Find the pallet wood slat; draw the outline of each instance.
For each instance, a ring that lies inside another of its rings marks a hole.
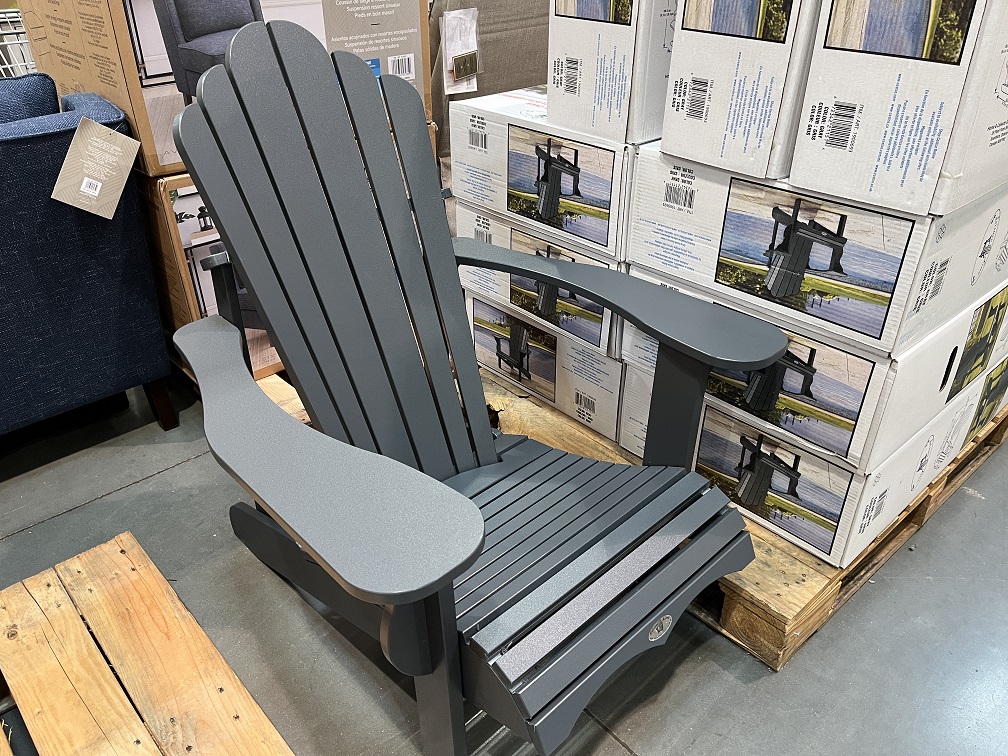
[[[0,663],[30,734],[41,756],[69,754],[134,753],[142,756],[160,753],[105,661],[53,569],[0,592]]]
[[[273,375],[256,381],[259,386],[268,397],[289,415],[306,424],[310,424],[311,420],[295,388],[279,375]]]
[[[163,753],[189,756],[194,753],[236,754],[259,753],[283,754],[291,752],[246,689],[133,537],[128,533],[57,566],[56,571],[123,684]]]

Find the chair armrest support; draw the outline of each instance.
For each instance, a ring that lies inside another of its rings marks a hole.
[[[650,465],[691,466],[700,429],[704,395],[711,367],[745,371],[758,370],[775,363],[786,352],[788,341],[784,333],[767,322],[606,268],[544,258],[498,247],[471,239],[455,238],[456,262],[518,274],[579,293],[608,308],[658,340],[659,344],[644,463]]]
[[[303,425],[275,405],[256,385],[242,359],[239,330],[217,315],[182,327],[173,340],[195,373],[202,393],[206,437],[215,458],[263,507],[268,514],[350,594],[369,603],[398,605],[418,601],[435,593],[470,566],[482,549],[485,523],[475,503],[440,482],[394,460],[347,445]]]

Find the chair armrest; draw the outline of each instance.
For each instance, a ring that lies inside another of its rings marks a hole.
[[[89,93],[74,93],[62,97],[62,112],[0,124],[0,141],[17,140],[38,137],[54,137],[62,135],[71,135],[77,128],[81,119],[85,117],[126,134],[130,133],[123,111],[100,95]],[[69,137],[64,140],[69,146]]]
[[[378,604],[402,604],[416,601],[435,593],[471,565],[482,549],[485,523],[475,503],[435,479],[391,459],[347,445],[303,425],[274,404],[256,385],[243,361],[239,330],[217,315],[182,327],[173,340],[196,374],[203,400],[206,437],[214,457],[263,507],[344,589],[361,600]]]
[[[468,238],[454,238],[456,263],[494,269],[526,276],[582,294],[617,313],[660,342],[708,366],[741,371],[758,370],[774,363],[787,349],[787,339],[779,329],[761,320],[606,268],[550,259],[503,248]]]

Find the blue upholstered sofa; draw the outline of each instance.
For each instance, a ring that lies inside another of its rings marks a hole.
[[[130,133],[123,112],[95,94],[71,94],[63,98],[62,109],[53,80],[41,73],[0,80],[0,435],[143,384],[161,427],[178,425],[162,380],[171,370],[159,315],[136,173],[131,176],[114,217],[110,221],[51,199],[52,190],[79,121],[85,116],[123,133]]]

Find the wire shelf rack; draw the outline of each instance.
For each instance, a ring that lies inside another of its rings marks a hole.
[[[19,10],[15,9],[0,10],[0,78],[20,76],[35,70],[35,65],[29,45],[28,39],[21,15]]]

